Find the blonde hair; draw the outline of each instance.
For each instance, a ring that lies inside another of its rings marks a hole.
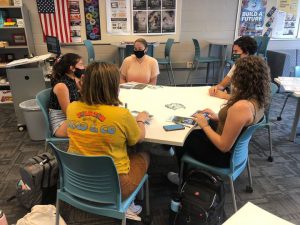
[[[101,104],[106,105],[113,105],[117,106],[121,103],[118,97],[119,89],[120,78],[120,74],[118,69],[115,65],[102,62],[93,62],[86,68],[85,73],[83,80],[82,93],[81,101],[89,105]]]

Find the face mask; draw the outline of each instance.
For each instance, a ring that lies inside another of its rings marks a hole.
[[[144,50],[140,50],[142,51],[134,51],[135,56],[140,59],[141,58],[145,55],[145,54]]]
[[[232,54],[231,58],[232,60],[232,61],[236,62],[240,57],[241,59],[241,54]]]
[[[81,69],[75,68],[74,74],[77,78],[81,78],[81,76],[85,73],[85,69]]]

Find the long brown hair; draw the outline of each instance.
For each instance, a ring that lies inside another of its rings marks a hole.
[[[81,58],[82,57],[77,54],[71,53],[67,53],[58,59],[56,63],[54,64],[53,68],[52,79],[57,80],[61,79],[65,74],[70,72],[70,68],[71,66],[75,67],[75,66],[79,61]]]
[[[270,98],[270,75],[269,68],[265,61],[261,57],[255,56],[248,56],[238,60],[235,65],[236,65],[232,79],[232,84],[234,88],[232,96],[229,100],[226,105],[231,106],[236,102],[240,100],[256,100],[259,107],[261,108],[265,108],[268,106]]]
[[[82,93],[81,91],[82,96],[81,100],[85,103],[89,105],[100,104],[109,105],[113,105],[117,106],[121,103],[118,97],[119,89],[120,78],[120,74],[118,68],[114,65],[102,62],[93,62],[86,68],[85,73],[83,80]]]

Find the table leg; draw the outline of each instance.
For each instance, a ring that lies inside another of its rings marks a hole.
[[[299,121],[300,113],[300,98],[299,96],[297,103],[296,112],[295,110],[295,115],[291,131],[289,139],[290,141],[294,142],[296,137],[297,127]]]

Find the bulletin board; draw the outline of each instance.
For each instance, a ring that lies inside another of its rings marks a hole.
[[[245,35],[256,36],[268,36],[274,39],[282,40],[300,38],[299,24],[300,16],[300,0],[239,0],[238,8],[237,13],[235,34],[235,38]]]
[[[105,0],[99,0],[99,9],[101,36],[101,40],[93,40],[93,44],[110,44],[124,42],[131,42],[141,37],[146,39],[149,42],[166,42],[167,38],[172,38],[176,41],[179,41],[181,30],[181,18],[182,0],[176,0],[177,7],[176,8],[176,32],[171,34],[166,33],[164,34],[153,34],[149,35],[139,34],[134,34],[118,35],[109,33],[107,29],[107,15],[106,10],[107,8]],[[81,25],[81,34],[82,40],[85,40],[87,36],[86,31],[86,25],[84,21],[84,14],[85,10],[84,5],[84,1],[80,1],[80,12],[82,20]],[[71,44],[76,44],[75,42]]]

